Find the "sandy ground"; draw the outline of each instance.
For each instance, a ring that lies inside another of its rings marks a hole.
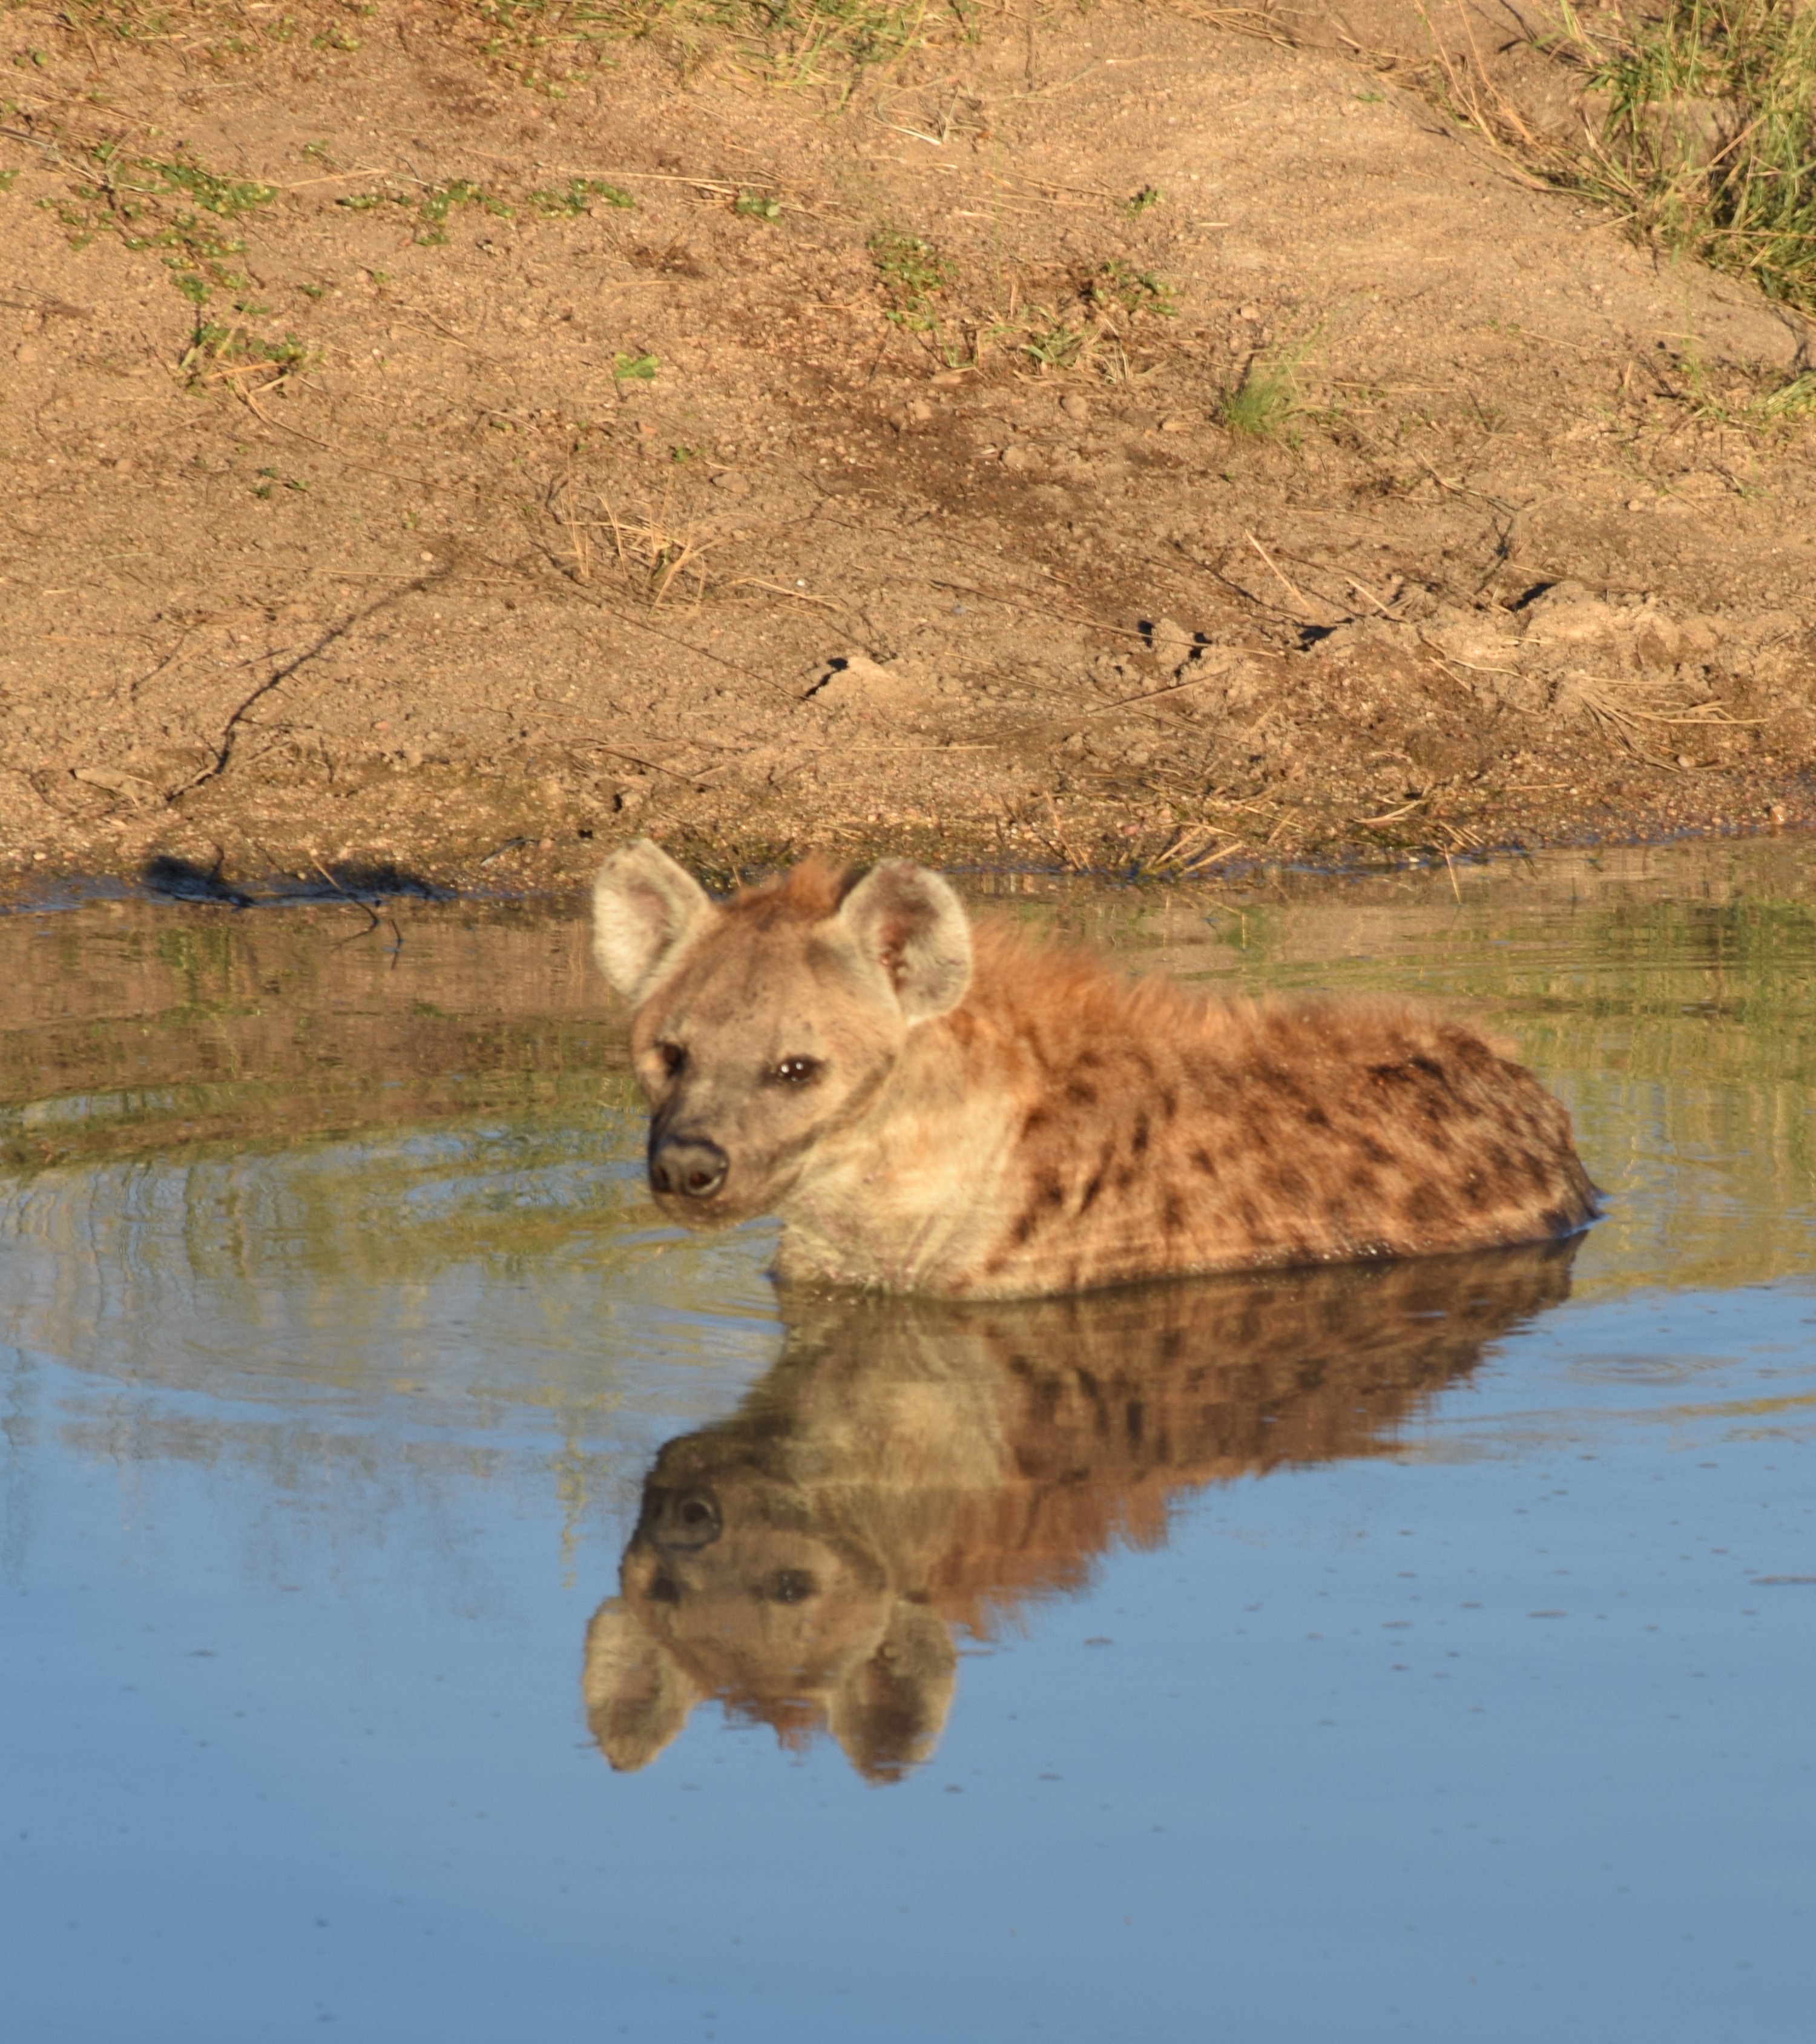
[[[1798,824],[1816,807],[1816,426],[1748,410],[1816,359],[1805,324],[1730,279],[1661,262],[1580,202],[1543,189],[1362,55],[1236,31],[1157,1],[993,17],[862,72],[777,66],[726,42],[537,45],[489,31],[474,6],[386,0],[358,10],[247,6],[6,13],[0,244],[0,886],[70,874],[151,874],[228,886],[564,886],[620,838],[647,831],[721,872],[800,847],[1179,872],[1259,859],[1460,856],[1495,845]],[[1227,394],[1284,378],[1262,432],[1231,430]],[[1360,42],[1409,42],[1415,10],[1380,0]],[[1568,95],[1528,56],[1524,90]]]

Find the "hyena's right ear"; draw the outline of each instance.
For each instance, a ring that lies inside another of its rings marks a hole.
[[[662,1644],[648,1633],[622,1597],[612,1597],[599,1607],[588,1627],[582,1687],[589,1727],[600,1749],[616,1771],[636,1772],[653,1760],[679,1735],[700,1692]]]
[[[703,930],[713,912],[710,899],[696,880],[654,843],[639,839],[613,854],[597,875],[593,893],[593,954],[601,971],[615,989],[633,1001],[639,1000],[686,945]]]

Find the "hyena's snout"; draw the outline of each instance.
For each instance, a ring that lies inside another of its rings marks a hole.
[[[724,1187],[730,1167],[730,1158],[716,1143],[700,1135],[652,1132],[648,1152],[648,1173],[651,1188],[658,1195],[670,1195],[704,1202],[714,1197]]]

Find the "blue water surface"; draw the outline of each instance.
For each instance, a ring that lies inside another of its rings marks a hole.
[[[1544,1075],[1565,1094],[1612,1207],[1553,1297],[1496,1327],[1476,1356],[1350,1438],[1335,1414],[1331,1452],[1251,1458],[1168,1487],[1159,1514],[1112,1500],[1105,1535],[1000,1596],[978,1624],[953,1623],[957,1682],[929,1750],[890,1778],[866,1779],[825,1730],[701,1696],[666,1748],[628,1772],[602,1758],[581,1696],[588,1622],[616,1590],[646,1470],[664,1442],[723,1424],[773,1378],[793,1337],[765,1274],[772,1231],[679,1239],[640,1204],[635,1116],[569,1109],[47,1164],[0,1189],[0,1562],[7,1756],[0,1798],[6,2031],[33,2044],[236,2044],[240,2039],[926,2039],[1585,2040],[1803,2044],[1816,1950],[1816,1185],[1807,1174],[1806,911],[1769,960],[1739,966],[1756,1045],[1722,1051],[1680,979],[1710,969],[1698,939],[1664,958],[1649,993],[1603,927],[1573,925],[1552,902],[1513,928],[1518,955],[1490,1004],[1517,1029],[1545,1010]],[[1457,930],[1434,947],[1426,895],[1370,935],[1370,970],[1449,970]]]

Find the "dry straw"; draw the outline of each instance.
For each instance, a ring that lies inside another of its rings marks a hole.
[[[1577,71],[1582,85],[1574,133],[1538,133],[1495,83],[1463,10],[1465,56],[1448,48],[1428,15],[1434,54],[1428,76],[1451,112],[1548,180],[1612,208],[1655,244],[1749,278],[1770,298],[1816,313],[1816,6],[1809,0],[1666,0],[1654,11],[1591,28],[1568,0],[1557,0],[1551,25],[1533,33],[1534,47]],[[1816,409],[1816,389],[1779,411]]]

